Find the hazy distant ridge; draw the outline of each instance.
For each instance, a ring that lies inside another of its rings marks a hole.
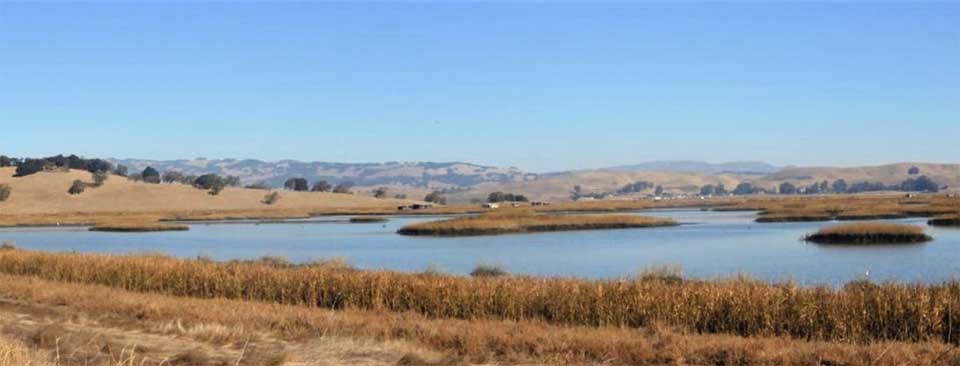
[[[611,167],[607,169],[622,171],[653,171],[694,173],[709,174],[727,173],[736,174],[768,174],[775,173],[783,168],[763,162],[753,161],[739,162],[712,163],[696,161],[652,161],[637,164]]]
[[[200,158],[191,160],[173,160],[169,161],[134,159],[112,159],[113,162],[128,166],[133,171],[139,171],[149,166],[161,171],[174,170],[197,175],[208,173],[239,176],[244,184],[257,183],[262,182],[272,186],[282,186],[287,179],[294,177],[303,177],[311,181],[324,180],[334,183],[349,181],[361,186],[385,185],[431,188],[472,186],[483,183],[503,183],[537,179],[537,175],[521,171],[516,168],[500,168],[460,162],[401,162],[367,163],[306,162],[291,160],[269,162],[251,159],[205,159]]]

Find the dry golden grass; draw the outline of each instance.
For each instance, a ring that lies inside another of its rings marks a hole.
[[[174,334],[190,338],[210,339],[215,344],[230,343],[241,344],[253,338],[255,345],[276,336],[288,345],[282,352],[291,364],[330,365],[374,365],[354,358],[385,360],[397,365],[456,365],[470,363],[502,364],[601,365],[780,365],[785,366],[840,365],[863,366],[928,365],[960,365],[960,351],[954,346],[938,342],[825,342],[789,339],[782,337],[742,337],[681,332],[658,324],[651,324],[639,329],[610,327],[557,326],[530,320],[515,321],[436,319],[417,314],[347,309],[336,311],[298,306],[220,299],[198,299],[135,293],[100,286],[51,282],[32,278],[0,275],[0,303],[15,303],[17,309],[38,313],[37,317],[59,319],[96,319],[99,324],[140,333]],[[211,354],[181,347],[180,359],[208,360]],[[31,338],[48,339],[64,331],[54,328],[33,333]],[[240,365],[270,365],[268,358]],[[160,345],[140,342],[145,349],[157,349]],[[239,350],[236,346],[229,364],[233,365]]]
[[[7,339],[0,336],[0,366],[52,366],[53,364],[49,362],[49,357],[46,353],[31,349],[20,342]]]
[[[872,194],[867,195],[806,196],[796,197],[750,198],[719,210],[754,209],[759,210],[760,214],[756,221],[761,222],[822,221],[837,220],[867,220],[890,219],[910,217],[927,217],[960,212],[960,200],[939,195],[922,195],[916,198],[905,199],[903,194]]]
[[[838,290],[826,286],[800,287],[792,283],[768,283],[740,278],[711,281],[679,280],[667,276],[617,280],[592,280],[557,278],[509,277],[468,278],[438,274],[421,275],[381,271],[361,271],[328,266],[283,267],[257,263],[226,263],[153,257],[58,253],[54,254],[20,250],[0,250],[0,272],[75,283],[99,284],[133,291],[202,298],[223,298],[336,309],[362,309],[398,312],[414,312],[430,318],[542,321],[553,325],[626,327],[632,329],[659,323],[685,332],[750,336],[782,336],[802,339],[854,342],[898,341],[939,341],[957,344],[960,333],[960,282],[952,281],[934,285],[852,283]]]
[[[472,235],[493,235],[498,234],[578,230],[611,229],[673,226],[678,224],[670,219],[632,215],[550,215],[538,213],[531,210],[507,210],[493,212],[473,217],[463,217],[408,225],[400,229],[398,233],[405,235],[465,236]]]
[[[172,218],[176,216],[196,216],[200,218],[212,216],[228,217],[237,216],[265,216],[274,217],[307,216],[312,212],[334,212],[342,210],[375,210],[386,211],[395,210],[397,206],[413,202],[408,200],[380,199],[359,195],[312,192],[281,192],[282,199],[272,205],[263,205],[263,190],[229,187],[216,196],[190,186],[179,184],[152,184],[130,181],[120,176],[112,176],[100,187],[89,189],[78,195],[70,195],[65,192],[73,180],[89,181],[92,177],[89,172],[75,170],[64,172],[43,172],[23,177],[13,177],[15,168],[0,168],[0,184],[8,184],[12,189],[11,197],[0,204],[0,225],[89,224],[108,219],[136,216],[159,218]]]
[[[837,225],[823,228],[805,238],[808,241],[826,244],[872,244],[915,243],[929,241],[933,238],[925,234],[921,226],[875,222],[867,223],[856,223]]]

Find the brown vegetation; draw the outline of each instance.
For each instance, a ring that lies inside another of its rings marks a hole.
[[[380,216],[357,216],[349,218],[349,222],[354,223],[378,223],[387,222],[388,220],[387,218]]]
[[[44,366],[51,365],[48,355],[30,349],[21,342],[7,339],[0,337],[0,366]]]
[[[97,223],[89,229],[90,231],[113,232],[148,232],[171,231],[185,231],[189,230],[189,226],[182,224],[174,224],[154,222],[105,222],[103,223]]]
[[[944,215],[946,216],[941,216],[933,218],[928,220],[928,224],[934,226],[960,226],[960,215]]]
[[[430,318],[542,321],[553,325],[639,328],[657,324],[674,327],[681,332],[731,334],[746,336],[781,336],[812,340],[858,342],[893,341],[939,341],[957,344],[960,331],[960,282],[951,281],[935,285],[851,283],[838,290],[830,287],[801,287],[791,283],[768,283],[741,278],[711,281],[676,280],[671,276],[656,276],[616,280],[596,280],[519,277],[513,276],[470,278],[438,274],[422,275],[380,271],[358,271],[339,266],[315,265],[281,267],[258,263],[221,263],[158,257],[118,256],[83,254],[51,254],[20,250],[0,251],[0,272],[74,283],[98,284],[135,291],[202,298],[222,298],[335,309],[362,309],[399,312],[415,312]]]
[[[673,226],[678,224],[674,221],[669,219],[631,215],[550,215],[537,213],[529,210],[508,210],[500,212],[494,212],[472,217],[463,217],[409,225],[397,230],[399,234],[410,235],[458,236],[479,235],[493,235],[498,234],[577,230],[614,229]]]
[[[927,217],[960,212],[960,200],[954,199],[939,195],[928,195],[904,200],[902,194],[889,194],[887,195],[855,195],[763,198],[750,198],[718,210],[754,209],[760,211],[757,222],[827,221],[834,220],[868,220],[893,219],[911,217]]]
[[[326,365],[455,365],[471,363],[504,364],[625,365],[839,365],[862,366],[927,365],[960,365],[960,357],[955,346],[937,342],[823,342],[774,337],[742,337],[683,332],[660,324],[651,324],[639,329],[611,327],[555,326],[537,320],[503,321],[477,319],[467,320],[429,318],[418,314],[348,309],[336,311],[306,307],[221,299],[196,299],[149,294],[140,294],[99,286],[58,283],[24,277],[0,275],[0,316],[11,310],[10,303],[17,309],[64,324],[63,319],[91,319],[80,323],[88,326],[94,318],[99,326],[129,330],[124,335],[141,334],[138,350],[158,351],[168,346],[146,342],[143,335],[176,335],[180,349],[176,355],[181,360],[220,362],[207,347],[183,347],[183,340],[196,340],[212,345],[231,344],[229,365],[277,365],[268,362],[278,356],[293,364]],[[23,336],[30,342],[58,334],[64,339],[76,339],[74,330],[39,327]],[[114,344],[105,349],[119,350],[125,343]],[[248,348],[247,357],[239,357],[245,344]],[[277,343],[286,345],[279,348],[265,347]],[[98,338],[91,346],[105,345]],[[90,362],[89,366],[107,366]]]
[[[933,238],[925,234],[922,228],[918,226],[888,223],[875,223],[864,223],[844,224],[823,228],[805,238],[806,241],[824,244],[885,244],[908,243],[916,243],[929,241]]]

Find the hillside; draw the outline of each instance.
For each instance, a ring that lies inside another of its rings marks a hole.
[[[909,177],[908,170],[912,167],[919,168],[919,175],[925,175],[941,185],[946,185],[953,187],[960,185],[960,165],[954,164],[906,163],[898,163],[876,166],[852,167],[796,167],[788,168],[764,177],[761,182],[776,183],[786,181],[804,183],[809,183],[815,181],[843,179],[848,182],[864,181],[879,182],[886,184],[896,184]]]
[[[485,200],[489,193],[499,191],[522,194],[534,200],[567,201],[573,188],[579,185],[584,193],[614,192],[625,185],[642,181],[662,186],[667,193],[697,194],[701,186],[722,184],[730,190],[743,181],[772,191],[785,181],[801,187],[817,182],[843,179],[849,184],[857,182],[878,182],[888,185],[898,184],[909,177],[908,170],[915,167],[938,184],[954,190],[960,186],[960,164],[903,163],[858,167],[794,167],[780,168],[760,162],[709,163],[686,161],[664,161],[609,168],[538,174],[524,172],[516,168],[500,168],[468,163],[335,163],[286,161],[274,162],[229,159],[215,160],[202,159],[163,161],[126,159],[113,161],[129,166],[132,173],[150,165],[162,172],[171,169],[198,175],[208,173],[240,176],[245,183],[264,182],[279,188],[288,177],[305,177],[311,182],[326,180],[334,184],[348,180],[357,184],[352,196],[328,194],[284,192],[279,208],[338,207],[393,204],[368,198],[375,187],[387,187],[389,198],[399,194],[419,200],[432,191],[441,190],[451,204]],[[46,191],[36,193],[36,197],[52,195],[59,198],[25,205],[17,210],[43,211],[58,210],[112,210],[132,201],[131,209],[145,210],[164,209],[261,209],[262,191],[231,188],[216,198],[188,186],[174,185],[156,186],[112,178],[104,188],[89,191],[78,197],[71,197],[64,192],[72,179],[90,180],[83,171],[66,173],[44,173],[42,182],[33,182],[31,177],[14,179],[10,184],[23,186],[7,206],[16,205],[42,186]],[[616,196],[622,200],[653,194],[653,187],[642,191]],[[12,168],[6,168],[0,181],[12,179]]]
[[[619,166],[608,168],[605,170],[630,171],[637,171],[646,172],[650,171],[713,174],[768,174],[776,172],[782,169],[782,168],[763,162],[739,162],[711,163],[696,161],[653,161],[638,164]]]
[[[524,194],[531,199],[553,201],[568,201],[574,186],[580,185],[583,192],[613,192],[628,184],[640,181],[647,181],[664,187],[666,192],[696,194],[703,185],[721,183],[731,188],[744,179],[740,176],[729,174],[706,174],[675,172],[661,172],[655,171],[637,172],[610,170],[584,170],[559,173],[546,174],[533,181],[498,184],[480,184],[465,192],[448,195],[451,202],[468,202],[472,199],[485,199],[489,193],[499,191]],[[652,188],[643,192],[621,198],[633,197],[653,192]]]
[[[111,176],[102,187],[88,188],[80,195],[69,195],[67,190],[73,180],[91,181],[91,174],[85,171],[73,170],[66,172],[44,172],[22,177],[12,177],[16,168],[0,168],[0,182],[12,186],[12,194],[8,200],[0,203],[0,215],[78,212],[141,212],[164,211],[215,210],[311,209],[389,207],[405,201],[378,199],[361,195],[281,191],[281,198],[276,204],[268,206],[260,202],[267,191],[241,188],[227,188],[217,196],[208,195],[205,191],[181,184],[151,184],[131,181],[119,176]]]
[[[633,171],[618,169],[585,170],[540,175],[536,180],[498,184],[491,183],[477,185],[467,191],[449,195],[450,202],[468,202],[472,199],[483,199],[491,192],[499,191],[523,194],[532,199],[555,201],[567,200],[574,186],[579,185],[584,192],[613,192],[627,184],[644,180],[663,187],[665,192],[676,193],[697,194],[702,185],[722,183],[729,191],[742,181],[774,191],[782,182],[789,182],[799,186],[805,186],[815,182],[845,180],[848,184],[858,182],[878,182],[888,185],[898,184],[909,177],[924,175],[952,191],[960,187],[960,164],[899,163],[878,166],[852,167],[791,167],[768,174],[757,174],[709,173],[666,171]],[[635,194],[618,197],[629,198],[652,193],[652,188]],[[909,175],[908,170],[912,167],[920,168],[918,175]]]
[[[189,174],[200,175],[206,173],[239,176],[244,184],[261,183],[280,188],[287,179],[300,176],[311,181],[326,180],[334,184],[350,181],[359,186],[388,186],[427,189],[470,186],[485,183],[504,183],[531,180],[536,178],[535,174],[523,172],[516,168],[500,168],[460,162],[402,162],[368,163],[304,162],[292,160],[269,162],[251,159],[207,159],[200,158],[192,160],[176,160],[168,161],[129,159],[110,159],[110,161],[128,166],[132,172],[140,171],[149,166],[161,171],[176,170]]]

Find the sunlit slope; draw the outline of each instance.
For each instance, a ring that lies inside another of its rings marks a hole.
[[[78,179],[89,183],[93,180],[89,172],[77,170],[66,172],[44,172],[22,177],[13,177],[15,168],[0,168],[0,182],[12,186],[12,194],[8,200],[0,203],[0,214],[76,212],[115,212],[122,211],[137,212],[179,210],[226,210],[302,208],[357,208],[394,206],[404,201],[388,199],[377,199],[361,195],[282,191],[279,202],[269,206],[261,202],[267,191],[241,188],[227,188],[217,196],[209,195],[206,191],[182,184],[151,184],[130,181],[123,177],[111,176],[102,187],[89,187],[80,195],[69,195],[67,191],[72,182]]]
[[[864,181],[879,182],[886,184],[897,184],[909,177],[908,170],[912,167],[916,167],[920,170],[917,176],[925,175],[941,185],[956,186],[960,177],[960,165],[954,164],[906,163],[897,163],[887,165],[855,167],[804,167],[788,168],[768,176],[765,180],[773,182],[784,181],[801,181],[828,180],[833,181],[839,179],[843,179],[849,183]]]

